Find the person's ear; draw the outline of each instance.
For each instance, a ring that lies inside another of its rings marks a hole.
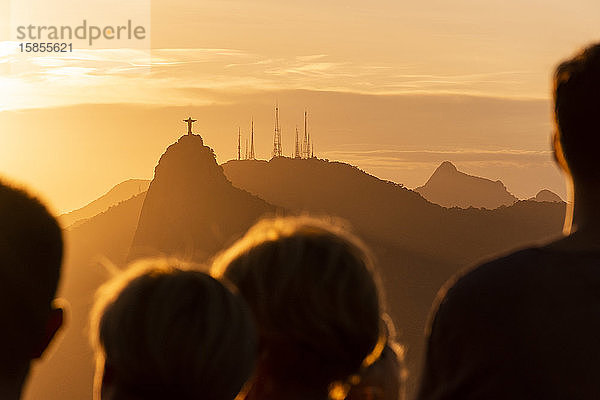
[[[561,169],[568,174],[569,172],[568,166],[565,158],[562,146],[560,139],[560,135],[557,130],[553,134],[552,141],[553,153],[554,159]]]
[[[63,324],[64,320],[64,310],[59,307],[55,308],[52,308],[46,323],[43,334],[40,341],[37,345],[33,350],[32,358],[36,359],[41,357],[44,352],[60,328]]]

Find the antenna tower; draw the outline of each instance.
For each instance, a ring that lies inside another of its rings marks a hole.
[[[254,137],[254,127],[253,120],[252,118],[251,127],[251,141],[250,150],[249,159],[254,160],[255,160],[255,156]]]
[[[238,152],[237,159],[240,160],[241,160],[241,131],[239,127],[238,128],[238,146],[237,148]]]
[[[302,158],[309,158],[310,154],[310,147],[309,136],[307,128],[307,118],[308,114],[306,110],[305,109],[304,116],[304,136],[302,146]]]
[[[273,152],[273,157],[280,157],[282,156],[281,133],[279,122],[279,111],[278,104],[276,104],[275,111],[275,118],[276,116],[275,123],[274,143]]]
[[[296,125],[295,136],[295,147],[294,158],[299,159],[297,158],[302,158],[301,149],[301,147],[299,137],[298,127]]]

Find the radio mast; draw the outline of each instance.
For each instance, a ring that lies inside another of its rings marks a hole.
[[[255,160],[255,156],[254,137],[254,128],[253,119],[252,117],[251,128],[251,139],[250,150],[249,159],[251,160]]]
[[[307,121],[307,112],[305,108],[304,115],[304,136],[302,146],[302,158],[307,158],[308,152],[308,142]]]
[[[240,160],[241,160],[241,131],[239,127],[238,128],[238,146],[237,148],[238,152],[237,159]]]
[[[295,136],[295,147],[294,158],[298,159],[303,157],[302,156],[301,151],[301,147],[299,137],[298,127],[296,125]]]
[[[282,156],[281,133],[279,122],[279,110],[278,105],[276,102],[275,113],[275,127],[274,138],[273,157],[280,157]]]

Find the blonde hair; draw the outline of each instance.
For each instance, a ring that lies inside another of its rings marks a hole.
[[[147,260],[136,264],[100,288],[92,314],[91,340],[97,355],[96,398],[100,397],[101,386],[109,379],[114,398],[123,399],[143,398],[148,399],[176,398],[181,399],[234,399],[243,386],[253,370],[256,356],[256,332],[249,310],[239,295],[208,275],[191,269],[187,265],[172,261]],[[108,368],[111,377],[102,376],[100,372],[107,373]]]
[[[263,220],[251,228],[246,235],[220,256],[213,265],[212,275],[227,279],[237,286],[253,311],[259,327],[261,360],[257,380],[266,377],[291,390],[301,388],[313,391],[327,391],[333,381],[344,380],[359,371],[364,361],[374,350],[380,338],[380,296],[369,252],[359,239],[352,235],[339,222],[305,217],[289,217]]]

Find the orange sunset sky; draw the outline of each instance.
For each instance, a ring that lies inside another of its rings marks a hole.
[[[127,178],[152,178],[153,168],[166,147],[187,130],[182,120],[190,115],[200,121],[194,126],[222,163],[235,157],[238,126],[247,136],[252,116],[256,124],[257,157],[270,158],[276,101],[280,104],[284,154],[291,154],[295,125],[301,126],[303,110],[306,106],[317,157],[350,162],[377,176],[413,187],[423,184],[441,161],[450,160],[465,172],[503,181],[512,193],[523,199],[546,187],[565,197],[561,175],[553,165],[548,139],[552,131],[550,79],[555,64],[582,46],[599,38],[600,3],[596,0],[450,1],[322,1],[156,0],[144,3],[149,17],[149,50],[125,41],[109,50],[100,46],[75,48],[73,54],[19,55],[14,37],[15,17],[25,6],[34,11],[39,0],[0,0],[0,174],[34,187],[60,213],[82,206]],[[69,10],[76,21],[86,10],[72,11],[76,1],[62,0],[53,3],[55,23],[60,23],[61,10]],[[145,12],[117,3],[121,17]]]

